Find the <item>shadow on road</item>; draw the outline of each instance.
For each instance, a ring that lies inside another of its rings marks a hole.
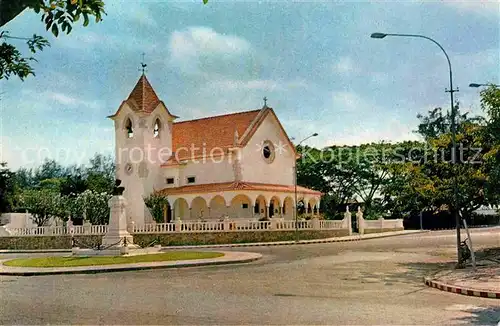
[[[500,321],[500,307],[494,307],[484,308],[476,307],[478,308],[468,309],[463,311],[467,312],[471,314],[470,316],[462,317],[455,319],[456,323],[464,323],[470,325],[497,325]]]
[[[431,276],[437,272],[444,269],[449,269],[454,267],[454,262],[436,263],[411,262],[413,263],[402,263],[396,264],[394,270],[386,271],[382,271],[379,269],[375,272],[368,270],[358,270],[356,274],[345,278],[345,280],[356,280],[365,283],[382,283],[385,285],[389,286],[397,284],[405,284],[419,286],[425,286],[422,279],[426,276]]]

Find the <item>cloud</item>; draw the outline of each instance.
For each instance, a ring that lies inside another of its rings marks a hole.
[[[251,47],[249,43],[245,40],[235,36],[220,34],[216,32],[212,29],[207,27],[190,27],[184,31],[173,31],[170,43],[170,47],[171,53],[174,58],[179,59],[189,56],[189,57],[198,56],[201,54],[224,55],[238,55],[247,52]]]
[[[268,90],[272,91],[277,89],[282,90],[283,86],[279,83],[275,81],[271,80],[254,80],[247,80],[249,81],[241,80],[219,80],[214,82],[209,85],[214,88],[218,88],[226,90]]]
[[[96,100],[92,101],[83,100],[77,97],[68,95],[63,93],[55,92],[46,92],[45,95],[47,98],[67,106],[71,106],[75,107],[78,106],[82,106],[97,110],[98,109],[103,107],[102,103]]]
[[[333,65],[333,71],[337,73],[346,75],[359,73],[359,69],[354,61],[349,57],[340,57],[338,61]]]
[[[274,91],[285,91],[290,89],[303,88],[308,88],[308,83],[304,80],[299,80],[285,81],[266,79],[236,80],[238,79],[221,79],[219,80],[211,81],[208,86],[212,88],[218,89],[222,92],[229,91],[236,91],[261,90],[273,92]]]
[[[336,134],[335,137],[331,138],[326,141],[327,145],[357,145],[382,141],[394,143],[409,140],[418,140],[420,137],[413,132],[414,126],[404,124],[395,119],[391,119],[375,126],[370,126],[366,124],[359,124],[356,126],[351,126]]]
[[[365,110],[370,110],[370,105],[362,98],[357,94],[353,92],[349,91],[337,91],[332,93],[332,101],[333,107],[336,112],[361,112]]]
[[[470,12],[488,16],[494,15],[498,15],[500,8],[500,2],[497,0],[478,0],[474,1],[462,0],[446,0],[442,2],[443,4],[454,8],[458,11],[469,13]]]
[[[147,1],[116,1],[112,1],[106,2],[106,11],[109,13],[113,13],[120,18],[124,20],[129,24],[139,27],[157,27],[158,25],[155,19],[152,11],[150,5]]]
[[[12,143],[12,142],[9,138],[4,136],[0,136],[0,162],[7,162],[10,169],[14,169],[18,167],[19,167],[19,162],[15,162],[15,156],[11,149]]]
[[[219,61],[233,60],[241,56],[249,53],[252,47],[249,42],[236,36],[221,34],[208,27],[190,27],[182,31],[174,31],[171,36],[169,44],[170,58],[172,65],[176,66],[188,72],[194,72],[198,70],[202,61],[209,64],[213,64]]]

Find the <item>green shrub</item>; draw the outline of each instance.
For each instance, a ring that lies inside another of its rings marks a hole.
[[[145,204],[148,208],[155,222],[160,223],[164,223],[164,210],[168,205],[167,196],[157,192],[155,192],[144,198]]]

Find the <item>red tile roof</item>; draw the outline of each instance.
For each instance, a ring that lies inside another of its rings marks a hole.
[[[206,157],[210,157],[227,153],[229,148],[245,146],[255,132],[268,115],[272,114],[278,122],[278,125],[293,151],[295,149],[271,107],[264,106],[262,109],[215,116],[173,123],[172,128],[172,151],[176,154],[162,166],[179,165],[181,161],[193,158]],[[125,102],[135,111],[147,113],[151,113],[160,103],[164,104],[158,97],[145,75],[143,74],[140,78],[127,99],[122,104],[116,113],[108,118],[113,118],[117,116]],[[174,119],[178,117],[171,114],[166,106],[165,107],[168,113]],[[235,144],[235,133],[237,133],[237,138]]]
[[[191,194],[200,193],[211,193],[236,190],[259,191],[279,192],[294,193],[295,190],[293,185],[282,185],[248,182],[227,182],[223,183],[216,183],[204,184],[190,185],[173,188],[165,188],[159,192],[169,195]],[[307,194],[321,196],[321,192],[303,187],[297,185],[297,193],[302,194]]]
[[[249,111],[209,117],[205,118],[173,123],[172,136],[173,151],[179,160],[188,159],[198,155],[203,155],[202,149],[205,148],[205,156],[210,156],[212,149],[216,148],[227,149],[235,146],[234,141],[235,131],[241,137],[258,115],[260,110]],[[215,155],[221,154],[220,149],[211,153]],[[193,145],[197,149],[193,152],[191,149]]]
[[[153,111],[158,105],[160,101],[153,88],[144,74],[143,74],[138,81],[136,85],[130,94],[127,100],[133,110],[137,111],[141,111],[149,113]]]

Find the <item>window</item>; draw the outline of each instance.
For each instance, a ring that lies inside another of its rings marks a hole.
[[[195,177],[188,177],[187,179],[187,183],[195,183]]]
[[[256,203],[254,207],[254,213],[258,214],[260,210],[259,209],[259,203]]]
[[[248,209],[248,203],[243,203],[242,206],[243,209]]]
[[[264,159],[267,163],[272,163],[274,160],[275,156],[275,152],[273,143],[270,141],[265,141],[262,145],[262,155]]]
[[[154,138],[159,138],[160,133],[161,123],[159,119],[156,119],[154,126],[153,133]]]
[[[133,137],[133,129],[132,122],[130,118],[129,117],[126,121],[125,127],[128,139]]]
[[[266,145],[267,146],[264,146],[263,150],[263,154],[266,159],[269,159],[271,156],[271,151],[270,147]]]
[[[174,184],[174,178],[167,178],[166,181],[167,184]]]

